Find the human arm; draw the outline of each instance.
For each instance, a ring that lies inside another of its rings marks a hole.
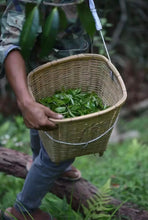
[[[26,74],[25,63],[22,57],[20,52],[17,50],[12,50],[8,55],[5,60],[4,66],[5,68],[6,75],[11,86],[16,96],[16,99],[19,107],[22,113],[24,120],[25,123],[28,128],[42,129],[45,130],[53,128],[56,126],[53,122],[48,119],[51,118],[61,119],[62,115],[57,114],[52,111],[48,108],[34,101],[28,90]]]
[[[24,21],[25,17],[24,10],[25,12],[24,4],[19,2],[15,6],[13,1],[10,1],[7,6],[2,18],[1,38],[0,41],[0,62],[2,66],[2,70],[0,76],[2,77],[5,73],[16,96],[17,102],[20,109],[24,118],[25,123],[27,127],[31,128],[42,129],[47,129],[52,128],[55,126],[52,122],[47,119],[51,117],[54,118],[59,118],[57,114],[50,111],[50,110],[36,102],[33,99],[29,93],[27,85],[27,76],[25,67],[25,63],[21,55],[21,49],[19,45],[19,41],[20,35]]]

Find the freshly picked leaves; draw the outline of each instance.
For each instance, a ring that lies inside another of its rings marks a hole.
[[[77,88],[79,89],[71,89],[67,90],[63,89],[62,91],[57,92],[51,97],[46,97],[39,100],[39,104],[40,103],[50,108],[54,112],[62,114],[64,117],[65,118],[75,117],[84,115],[96,112],[103,110],[104,110],[109,107],[107,106],[103,103],[102,99],[98,97],[98,95],[94,92],[82,92],[81,89]]]

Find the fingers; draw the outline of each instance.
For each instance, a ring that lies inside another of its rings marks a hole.
[[[64,117],[60,114],[58,114],[50,110],[49,108],[42,105],[38,103],[34,102],[33,101],[32,105],[31,105],[25,109],[22,113],[24,119],[25,125],[29,128],[33,128],[39,130],[49,130],[57,128],[57,126],[54,122],[50,120],[50,118],[57,119],[61,119]]]
[[[54,122],[50,121],[47,117],[46,120],[38,121],[34,122],[34,120],[28,122],[28,120],[24,119],[24,122],[26,126],[27,127],[31,129],[33,128],[39,130],[47,130],[45,131],[49,130],[52,130],[57,128],[57,126]]]
[[[57,119],[63,119],[64,118],[63,115],[56,113],[51,110],[47,107],[45,107],[45,109],[47,117]]]
[[[50,121],[48,117],[45,114],[44,117],[38,118],[27,118],[27,120],[24,116],[24,122],[26,126],[26,127],[31,129],[33,128],[39,130],[46,130],[44,131],[56,129],[58,127],[54,122]]]
[[[46,118],[46,120],[43,125],[40,126],[40,129],[43,130],[52,130],[57,128],[58,127],[57,124],[56,124],[53,122],[48,119],[50,118]]]

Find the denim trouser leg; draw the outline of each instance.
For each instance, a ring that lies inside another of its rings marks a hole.
[[[39,155],[40,149],[41,148],[40,143],[40,138],[37,130],[33,129],[30,129],[30,137],[31,147],[33,155],[33,160]]]
[[[31,212],[32,210],[37,208],[41,205],[41,201],[46,194],[51,188],[54,183],[55,179],[59,177],[66,169],[68,167],[73,163],[74,159],[65,161],[58,164],[56,164],[50,160],[50,159],[43,146],[41,140],[40,143],[40,150],[39,154],[35,159],[31,168],[26,178],[22,191],[17,196],[17,203],[16,201],[15,206],[18,210],[21,203],[22,205],[21,209],[24,211],[23,207],[29,211]]]

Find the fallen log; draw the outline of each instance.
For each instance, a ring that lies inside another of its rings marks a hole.
[[[82,178],[78,181],[72,182],[60,179],[59,179],[55,182],[54,186],[50,192],[54,194],[58,197],[62,199],[62,198],[66,197],[67,201],[72,203],[71,204],[72,208],[76,211],[78,210],[83,213],[82,205],[81,207],[82,204],[87,207],[88,206],[87,201],[89,199],[95,195],[98,191],[98,189],[93,185],[89,182],[83,178]],[[14,150],[1,147],[0,148],[0,172],[4,172],[4,173],[12,175],[16,177],[25,178],[27,174],[26,165],[26,164],[29,160],[30,162],[31,156],[25,154]],[[136,207],[133,205],[127,203],[122,205],[119,209],[116,214],[121,220],[123,219],[138,220],[148,220],[148,211],[140,210]],[[111,197],[110,204],[116,207],[119,207],[122,203],[122,202],[116,199],[112,198]],[[72,197],[72,201],[71,200],[71,195]]]

